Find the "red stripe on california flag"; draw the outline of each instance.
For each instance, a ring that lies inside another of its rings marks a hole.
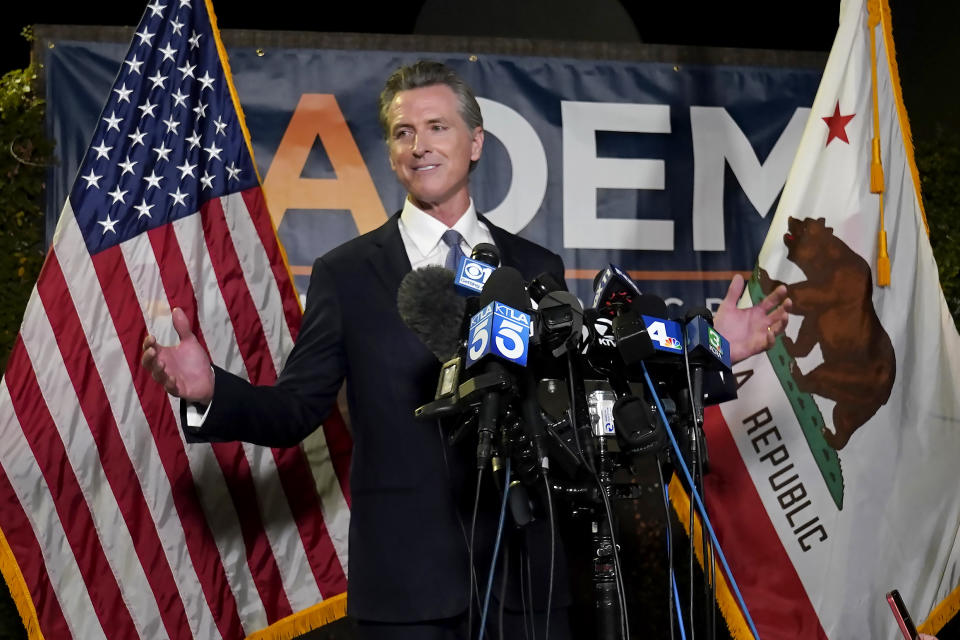
[[[103,291],[109,312],[117,329],[138,398],[147,420],[170,486],[174,506],[183,528],[187,549],[205,599],[219,631],[225,639],[244,636],[235,598],[229,586],[214,538],[203,511],[191,473],[183,442],[178,433],[179,427],[165,392],[140,364],[140,346],[148,331],[120,249],[114,248],[92,256],[93,266],[101,283],[111,276],[110,286]]]
[[[292,281],[284,263],[280,246],[268,212],[262,190],[259,186],[240,192],[245,204],[260,241],[268,257],[283,303],[284,313],[292,339],[296,340],[302,319],[302,315]]]
[[[48,255],[44,277],[37,285],[38,294],[46,311],[69,377],[79,400],[79,407],[96,442],[100,463],[131,536],[132,543],[158,605],[163,623],[170,638],[190,638],[190,631],[183,605],[152,516],[141,491],[141,486],[118,430],[103,383],[91,353],[79,318],[55,253]],[[106,276],[112,288],[118,280],[128,277],[121,263],[106,274],[98,274],[101,279]],[[119,247],[107,251],[119,256]],[[121,343],[125,339],[118,327]]]
[[[3,523],[3,533],[21,572],[37,613],[40,630],[45,638],[68,639],[72,638],[61,608],[43,562],[34,560],[43,558],[43,554],[35,533],[3,468],[0,465],[0,519]],[[20,356],[25,355],[25,350],[20,349]],[[13,366],[11,361],[7,368]]]
[[[706,414],[705,427],[710,454],[711,472],[705,476],[705,489],[708,511],[723,550],[761,637],[765,640],[792,640],[796,638],[827,639],[818,617],[766,511],[720,410],[716,407],[709,407]]]
[[[223,472],[232,503],[237,514],[246,553],[247,563],[267,618],[270,623],[292,614],[292,610],[283,588],[279,570],[270,548],[256,504],[256,493],[250,469],[241,445],[235,443],[223,444],[210,444]],[[161,275],[170,306],[182,308],[190,319],[195,335],[206,351],[206,344],[199,324],[197,302],[174,230],[170,224],[148,231],[157,262],[162,266]]]
[[[23,431],[49,491],[98,619],[103,628],[114,630],[118,637],[139,638],[139,633],[125,604],[116,579],[107,560],[88,507],[66,454],[63,443],[45,403],[21,338],[18,335],[5,376],[10,393],[12,407],[21,425],[30,425]],[[47,260],[48,269],[52,255]]]
[[[236,332],[245,331],[249,336],[247,341],[238,341],[251,381],[257,380],[259,384],[272,384],[276,379],[276,372],[269,356],[270,350],[255,305],[243,278],[242,268],[229,234],[223,208],[219,199],[212,199],[201,207],[205,238],[213,266]],[[318,579],[329,571],[331,560],[335,560],[336,554],[322,517],[322,512],[316,493],[303,490],[313,484],[309,464],[299,447],[272,449],[278,474],[311,569]],[[322,593],[329,593],[334,586],[343,584],[343,571],[339,566],[339,571],[332,581],[325,579],[318,583]]]

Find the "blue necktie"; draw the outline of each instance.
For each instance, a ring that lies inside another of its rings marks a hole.
[[[442,236],[442,240],[450,248],[444,266],[455,273],[460,260],[464,255],[460,244],[462,237],[458,231],[449,228]]]

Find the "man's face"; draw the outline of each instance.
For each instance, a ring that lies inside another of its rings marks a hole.
[[[448,207],[461,210],[451,212],[458,214],[465,210],[469,201],[468,185],[470,164],[480,158],[483,141],[483,132],[480,126],[471,131],[459,112],[459,102],[454,92],[444,84],[398,92],[388,110],[388,144],[391,167],[417,206],[429,212],[438,208],[442,210]]]

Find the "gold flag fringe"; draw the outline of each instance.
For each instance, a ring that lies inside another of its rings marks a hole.
[[[960,610],[960,586],[958,586],[940,603],[936,606],[924,622],[918,626],[918,631],[925,634],[934,635],[940,631]]]
[[[716,584],[717,603],[733,640],[753,640],[754,636],[747,623],[723,573],[722,568],[714,557],[713,561]],[[671,479],[669,485],[669,494],[671,503],[688,536],[690,535],[689,524],[690,498],[675,474]],[[693,538],[696,557],[706,577],[710,573],[704,566],[704,560],[702,550],[702,539],[703,533],[699,514],[695,514]]]
[[[28,640],[43,640],[44,638],[40,628],[36,610],[34,604],[19,566],[16,561],[13,553],[1,529],[0,532],[0,569],[27,633]]]
[[[246,640],[290,640],[342,618],[346,615],[346,607],[347,597],[345,592],[327,599],[302,611],[295,613],[280,620],[271,625],[248,636]]]

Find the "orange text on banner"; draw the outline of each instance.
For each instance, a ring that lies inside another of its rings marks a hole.
[[[279,228],[281,220],[288,209],[335,210],[350,210],[360,235],[381,225],[387,216],[372,179],[336,100],[332,94],[303,94],[296,108],[272,161],[263,184],[264,191],[275,226]],[[301,174],[317,136],[321,139],[337,178],[302,178]]]

